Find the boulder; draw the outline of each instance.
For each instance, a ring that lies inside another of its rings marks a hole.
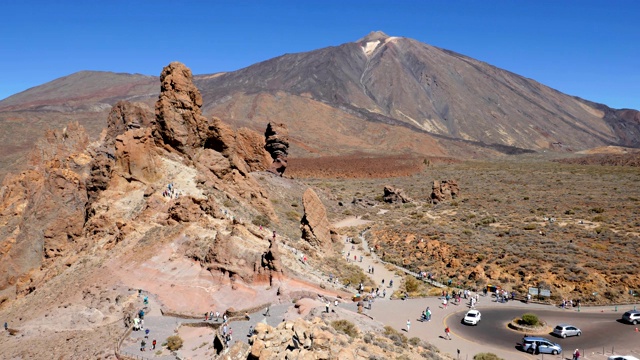
[[[430,196],[430,199],[432,203],[436,204],[440,202],[454,199],[458,196],[459,192],[459,188],[457,182],[454,180],[444,180],[440,181],[434,180],[432,187],[432,192]]]
[[[314,247],[321,249],[327,249],[331,244],[333,240],[337,237],[336,235],[332,236],[332,229],[327,217],[326,210],[320,199],[313,189],[309,188],[303,194],[303,199],[304,214],[301,221],[302,238]]]
[[[402,189],[391,187],[393,186],[385,186],[384,191],[383,200],[388,203],[407,203],[414,201],[406,195]]]

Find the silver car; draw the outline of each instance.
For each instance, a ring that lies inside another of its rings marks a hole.
[[[559,324],[554,328],[553,333],[555,335],[560,337],[565,338],[569,336],[580,336],[582,331],[578,328],[572,325],[566,324]]]
[[[544,338],[540,337],[523,337],[521,345],[523,351],[533,354],[542,353],[546,353],[556,355],[561,353],[562,349],[560,345],[552,342]]]

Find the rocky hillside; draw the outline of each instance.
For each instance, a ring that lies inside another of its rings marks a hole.
[[[640,116],[637,110],[618,110],[561,93],[542,84],[454,52],[406,38],[389,36],[377,31],[357,41],[303,53],[287,54],[229,73],[196,76],[194,82],[202,93],[204,113],[226,119],[233,128],[246,127],[262,133],[269,122],[285,124],[291,132],[289,155],[293,158],[351,154],[357,152],[380,155],[407,155],[458,157],[494,157],[501,154],[543,150],[574,151],[605,145],[640,146]],[[4,169],[18,164],[44,127],[60,128],[69,120],[77,120],[88,132],[94,140],[102,130],[108,109],[119,100],[135,101],[151,106],[158,94],[157,79],[145,76],[96,72],[81,72],[17,94],[0,102],[0,124],[7,131],[0,135],[0,157]]]

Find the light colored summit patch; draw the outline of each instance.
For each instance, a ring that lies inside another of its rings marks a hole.
[[[380,43],[379,39],[375,41],[367,42],[362,48],[365,55],[370,56]]]

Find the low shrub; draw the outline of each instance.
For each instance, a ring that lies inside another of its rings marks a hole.
[[[497,354],[489,353],[478,353],[472,358],[475,360],[505,360],[495,355]]]
[[[356,326],[351,322],[347,320],[341,319],[340,320],[336,320],[332,322],[331,321],[331,326],[337,331],[345,334],[352,338],[356,337],[358,335],[358,331]]]
[[[183,340],[180,336],[176,335],[172,335],[167,338],[166,343],[167,348],[172,351],[176,351],[180,349],[183,345]]]
[[[536,326],[540,323],[538,318],[537,315],[530,313],[526,313],[522,315],[520,323],[523,325],[532,326]]]

